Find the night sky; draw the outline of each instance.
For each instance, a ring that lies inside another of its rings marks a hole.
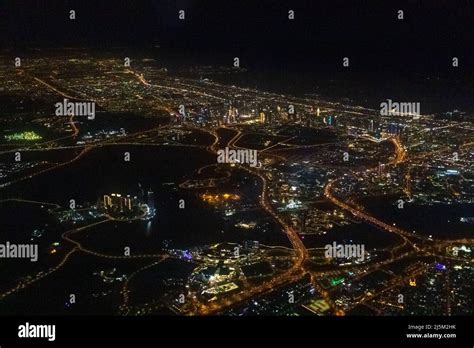
[[[101,44],[105,42],[117,44],[174,43],[201,45],[246,45],[250,40],[255,44],[275,44],[314,45],[328,43],[355,43],[379,48],[390,47],[400,44],[430,44],[438,48],[468,45],[472,46],[474,38],[474,6],[472,1],[330,1],[298,0],[289,1],[261,0],[257,1],[229,0],[223,1],[203,0],[159,0],[115,1],[27,0],[21,1],[8,0],[0,2],[2,43],[15,44]],[[68,9],[76,9],[77,18],[72,24],[68,18]],[[181,22],[176,14],[179,9],[186,10],[186,20]],[[396,17],[398,8],[405,10],[405,19],[399,22]],[[290,9],[295,10],[295,21],[288,21],[286,12]]]
[[[471,79],[474,68],[474,3],[470,1],[333,1],[296,0],[290,1],[261,0],[257,1],[231,0],[222,1],[206,0],[139,0],[135,1],[33,0],[16,1],[9,0],[0,2],[0,43],[3,47],[20,48],[74,46],[107,48],[115,46],[138,47],[142,49],[159,45],[164,49],[182,52],[184,56],[241,56],[244,61],[276,66],[301,65],[305,69],[326,70],[345,56],[350,56],[353,68],[362,72],[375,73],[380,70],[397,72],[437,74],[445,72],[452,74],[450,65],[452,57],[459,57],[461,63],[459,71],[463,78]],[[186,18],[183,22],[177,18],[179,9],[186,10]],[[69,9],[76,10],[76,21],[69,20]],[[288,9],[295,10],[295,20],[288,21]],[[404,10],[404,21],[397,20],[398,9]]]

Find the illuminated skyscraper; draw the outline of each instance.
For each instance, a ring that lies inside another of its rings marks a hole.
[[[130,196],[131,195],[127,195],[126,199],[125,197],[124,199],[126,208],[129,210],[132,210],[132,200]]]
[[[227,112],[224,116],[224,123],[226,123],[226,124],[238,122],[239,118],[239,113],[238,109],[232,106],[229,106],[229,108]]]
[[[108,195],[104,195],[103,198],[103,204],[104,208],[108,209],[107,208],[112,206],[112,201],[110,196]]]
[[[147,194],[147,204],[150,210],[154,210],[155,208],[154,195],[153,191],[149,190]]]

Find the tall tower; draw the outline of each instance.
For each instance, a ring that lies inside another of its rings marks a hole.
[[[154,194],[153,191],[149,190],[147,193],[147,204],[149,208],[151,211],[155,210]]]

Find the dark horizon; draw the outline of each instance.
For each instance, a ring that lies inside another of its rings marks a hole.
[[[379,3],[375,1],[334,1],[322,4],[307,0],[298,0],[288,4],[282,1],[260,1],[252,3],[232,0],[225,3],[214,1],[179,0],[175,2],[156,0],[139,1],[132,3],[122,0],[111,3],[103,0],[91,2],[63,0],[28,0],[24,2],[4,1],[0,8],[2,19],[0,26],[0,43],[3,48],[60,47],[105,47],[112,46],[139,47],[151,47],[159,45],[167,49],[185,49],[219,53],[220,51],[237,52],[241,51],[283,53],[293,51],[297,54],[350,55],[357,56],[362,64],[373,64],[377,58],[387,59],[389,63],[412,62],[413,66],[443,69],[444,57],[459,56],[462,60],[461,67],[473,67],[471,56],[473,49],[474,33],[472,29],[473,7],[469,1],[458,1],[456,6],[449,6],[449,1],[404,1]],[[69,20],[69,9],[76,10],[76,20]],[[178,20],[178,12],[182,8],[185,12],[185,20]],[[398,20],[396,12],[400,9],[404,11],[404,20]],[[295,20],[288,20],[288,13],[290,9],[295,11]]]

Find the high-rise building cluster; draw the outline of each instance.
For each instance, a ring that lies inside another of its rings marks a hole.
[[[130,195],[124,196],[120,194],[116,193],[111,193],[113,194],[103,196],[102,203],[103,208],[108,211],[121,212],[125,212],[129,211],[130,212],[139,208],[140,203],[137,197],[131,197]]]

